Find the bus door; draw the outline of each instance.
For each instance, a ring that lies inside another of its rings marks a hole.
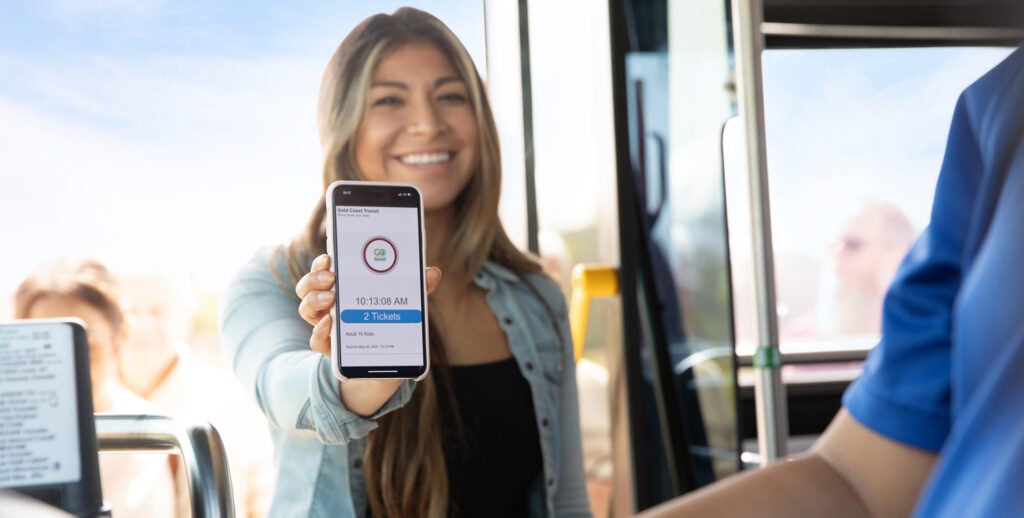
[[[613,97],[615,114],[621,263],[619,268],[624,334],[622,350],[632,457],[634,509],[643,509],[737,471],[740,467],[732,304],[720,131],[734,110],[731,92],[727,13],[721,1],[667,2],[663,0],[627,0],[611,3]]]

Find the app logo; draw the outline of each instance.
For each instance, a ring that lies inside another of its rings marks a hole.
[[[364,264],[372,271],[376,273],[385,273],[393,269],[397,261],[397,250],[393,243],[387,238],[378,236],[370,239],[364,246],[363,251]]]

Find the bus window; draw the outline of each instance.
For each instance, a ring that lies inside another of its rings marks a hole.
[[[860,374],[860,362],[879,338],[882,298],[899,262],[928,221],[931,201],[954,105],[960,90],[1009,53],[1010,49],[977,47],[852,49],[768,50],[763,55],[766,139],[780,348],[788,364],[781,369],[789,406],[790,454],[804,450],[832,419],[846,385]],[[741,365],[748,365],[757,344],[749,211],[742,130],[738,120],[730,120],[723,135],[737,347]],[[753,368],[741,367],[739,374],[744,450],[756,450],[752,400]]]
[[[780,339],[784,352],[870,348],[878,337],[882,296],[900,259],[928,221],[931,201],[954,105],[959,91],[1008,54],[1009,48],[958,47],[801,50],[767,50],[763,55],[766,135]],[[728,128],[724,139],[738,348],[741,352],[751,352],[756,336],[745,174],[741,163],[742,139],[738,126]]]

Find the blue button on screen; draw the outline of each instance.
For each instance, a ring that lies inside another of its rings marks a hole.
[[[347,323],[420,323],[422,320],[422,313],[418,310],[398,310],[376,309],[362,309],[358,310],[350,309],[348,310],[343,310],[341,314],[341,321]]]

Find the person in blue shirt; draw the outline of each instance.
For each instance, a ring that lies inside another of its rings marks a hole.
[[[226,288],[220,317],[222,336],[237,375],[273,425],[279,466],[271,516],[590,516],[582,460],[574,362],[564,299],[556,285],[542,274],[538,262],[513,246],[499,222],[500,159],[496,128],[482,82],[466,50],[444,23],[422,11],[404,7],[391,15],[375,15],[362,22],[341,43],[324,73],[318,108],[318,126],[324,155],[323,189],[336,180],[398,181],[416,185],[423,194],[427,256],[428,276],[431,369],[425,380],[350,380],[340,384],[333,374],[329,356],[334,277],[325,254],[324,189],[304,229],[289,244],[260,250]]]
[[[1020,48],[965,90],[957,103],[935,195],[930,224],[903,261],[884,301],[881,343],[869,354],[862,376],[844,393],[844,407],[809,453],[794,460],[738,476],[653,509],[642,516],[918,516],[922,517],[1019,516],[1024,512],[1024,317],[1024,172],[1024,48]]]

